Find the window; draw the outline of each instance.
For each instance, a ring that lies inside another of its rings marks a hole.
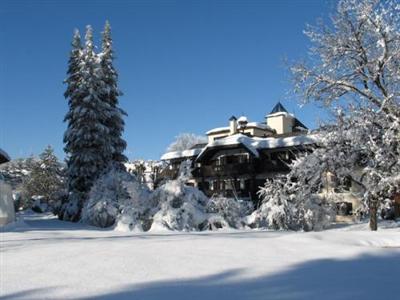
[[[246,188],[245,180],[244,179],[240,179],[240,190],[245,190]]]
[[[225,190],[225,185],[224,181],[220,181],[219,184],[219,189],[221,190]]]

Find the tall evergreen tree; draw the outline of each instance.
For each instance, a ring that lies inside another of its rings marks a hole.
[[[67,86],[64,96],[68,100],[69,110],[64,119],[67,124],[67,129],[64,135],[64,143],[65,145],[64,150],[67,155],[66,164],[67,162],[67,185],[70,196],[69,201],[65,203],[59,212],[59,218],[67,220],[78,220],[79,200],[76,196],[77,191],[75,190],[73,182],[78,175],[72,171],[74,168],[75,145],[72,138],[74,129],[76,122],[76,116],[75,112],[82,101],[82,99],[79,93],[79,86],[82,81],[82,66],[83,48],[81,42],[80,32],[76,29],[74,33],[73,39],[71,44],[72,46],[68,63],[67,77],[64,82]],[[76,197],[76,202],[71,199],[72,195]]]
[[[113,60],[114,58],[112,46],[111,28],[110,24],[107,20],[105,26],[102,36],[102,43],[101,66],[104,85],[102,96],[103,100],[107,102],[110,106],[110,117],[107,121],[106,124],[110,131],[111,145],[113,149],[112,152],[112,160],[116,167],[120,167],[123,168],[123,163],[127,161],[127,157],[123,153],[126,147],[126,143],[122,136],[124,129],[124,123],[123,116],[128,114],[119,107],[118,97],[122,95],[121,91],[118,88],[118,75],[113,65]]]
[[[67,156],[69,200],[62,211],[62,219],[75,221],[79,220],[81,211],[88,194],[94,182],[106,168],[111,160],[113,151],[108,124],[109,120],[113,114],[110,104],[104,100],[102,96],[105,85],[103,81],[100,60],[94,49],[92,28],[87,25],[85,49],[79,52],[79,41],[76,33],[74,37],[68,73],[66,96],[69,100],[69,110],[64,121],[68,122],[68,127],[64,137],[65,149]]]
[[[70,57],[68,63],[67,77],[64,82],[67,84],[67,88],[64,94],[65,98],[67,98],[70,106],[75,106],[78,98],[76,93],[78,89],[78,85],[80,81],[80,67],[82,55],[83,50],[79,30],[75,29],[73,39],[71,45],[72,45],[72,49],[70,53]],[[68,121],[71,116],[72,108],[67,114],[64,121]]]

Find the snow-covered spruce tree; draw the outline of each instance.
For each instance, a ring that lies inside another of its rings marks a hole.
[[[203,136],[199,136],[191,133],[182,133],[177,136],[176,135],[175,141],[170,144],[167,149],[167,152],[180,151],[186,150],[197,144],[203,143],[207,143],[207,138]]]
[[[79,50],[77,33],[74,37],[73,48],[71,55],[69,70],[75,70],[66,81],[68,85],[66,96],[69,100],[69,111],[64,119],[68,124],[64,139],[67,156],[67,167],[69,199],[61,213],[61,218],[65,220],[78,221],[85,201],[94,182],[108,166],[112,160],[113,148],[110,139],[110,129],[106,126],[111,113],[110,104],[103,100],[102,93],[104,86],[100,61],[94,50],[92,28],[87,26],[85,49]]]
[[[114,58],[112,46],[111,29],[110,23],[107,20],[102,36],[102,53],[98,56],[100,56],[101,63],[102,79],[105,85],[103,87],[101,96],[103,100],[109,104],[110,108],[110,114],[106,123],[106,126],[110,129],[110,134],[112,150],[112,158],[114,165],[124,170],[124,164],[127,160],[127,158],[123,153],[126,147],[126,143],[122,136],[124,129],[124,123],[123,116],[128,114],[119,107],[118,97],[122,95],[121,91],[118,88],[117,82],[118,80],[118,75],[113,65],[113,60]]]
[[[65,180],[63,167],[54,154],[53,148],[49,146],[39,155],[39,159],[34,161],[31,172],[25,181],[23,185],[24,194],[30,199],[35,196],[40,196],[44,201],[46,205],[52,207],[54,203],[58,198],[58,194],[64,190],[64,186]]]
[[[63,205],[59,211],[59,219],[79,221],[79,212],[82,200],[74,183],[78,175],[75,168],[76,161],[73,157],[77,155],[76,150],[76,137],[72,139],[73,135],[72,132],[75,131],[75,136],[76,136],[76,130],[75,125],[77,117],[78,117],[76,113],[82,103],[82,97],[79,92],[79,88],[82,83],[83,51],[79,30],[75,29],[74,35],[71,45],[72,46],[68,63],[67,77],[64,81],[67,85],[67,86],[64,96],[68,100],[69,110],[64,118],[64,122],[67,122],[67,129],[63,140],[65,145],[64,150],[67,155],[66,161],[67,165],[67,182],[69,194],[69,199]]]
[[[67,85],[66,92],[65,90],[64,97],[68,100],[68,104],[70,109],[65,117],[65,121],[69,120],[72,116],[73,109],[78,105],[79,101],[78,88],[81,81],[81,63],[83,51],[80,34],[78,29],[75,29],[71,45],[72,46],[68,63],[67,77],[64,81]]]
[[[332,21],[332,27],[321,24],[315,27],[309,27],[306,32],[313,45],[311,49],[311,64],[301,63],[292,67],[295,81],[295,90],[301,93],[305,102],[315,101],[322,103],[329,109],[339,106],[343,107],[342,112],[347,115],[339,125],[353,134],[360,133],[366,139],[360,139],[355,136],[346,145],[346,151],[336,159],[337,165],[341,165],[341,161],[346,161],[349,173],[356,174],[356,170],[361,168],[361,183],[365,188],[364,199],[370,210],[370,226],[372,230],[377,230],[377,207],[380,202],[398,189],[399,134],[400,102],[400,7],[396,1],[385,1],[369,0],[363,1],[343,0],[338,3],[337,12]],[[363,165],[350,163],[347,155],[351,156],[355,153],[366,159]],[[343,144],[331,139],[334,144]],[[362,127],[369,127],[367,131]],[[360,122],[355,124],[354,119]],[[336,134],[336,138],[342,138]]]

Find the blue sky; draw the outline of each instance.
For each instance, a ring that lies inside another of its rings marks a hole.
[[[303,33],[306,23],[314,24],[318,17],[326,18],[334,10],[334,2],[329,0],[209,1],[73,1],[2,0],[0,4],[1,47],[0,88],[0,146],[14,158],[40,153],[46,145],[51,144],[60,158],[64,157],[62,139],[65,128],[63,121],[68,106],[63,96],[65,75],[73,28],[79,28],[83,37],[86,24],[91,24],[95,31],[95,39],[99,40],[104,23],[108,19],[112,26],[115,52],[117,57],[115,64],[120,76],[120,88],[125,94],[120,100],[121,107],[128,112],[124,137],[128,143],[127,154],[129,158],[158,159],[176,135],[182,132],[201,134],[214,127],[226,126],[229,116],[245,114],[251,121],[261,121],[279,100],[310,128],[314,128],[318,119],[324,119],[325,113],[310,104],[301,110],[293,97],[287,95],[291,87],[284,59],[294,60],[306,57],[308,41]]]

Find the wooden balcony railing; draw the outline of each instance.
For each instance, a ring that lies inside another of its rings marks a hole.
[[[196,177],[204,177],[225,176],[234,177],[239,175],[248,174],[255,174],[265,172],[276,172],[280,171],[285,170],[285,166],[279,163],[278,164],[262,162],[255,162],[253,163],[240,163],[220,165],[204,165],[193,170],[193,175]]]

